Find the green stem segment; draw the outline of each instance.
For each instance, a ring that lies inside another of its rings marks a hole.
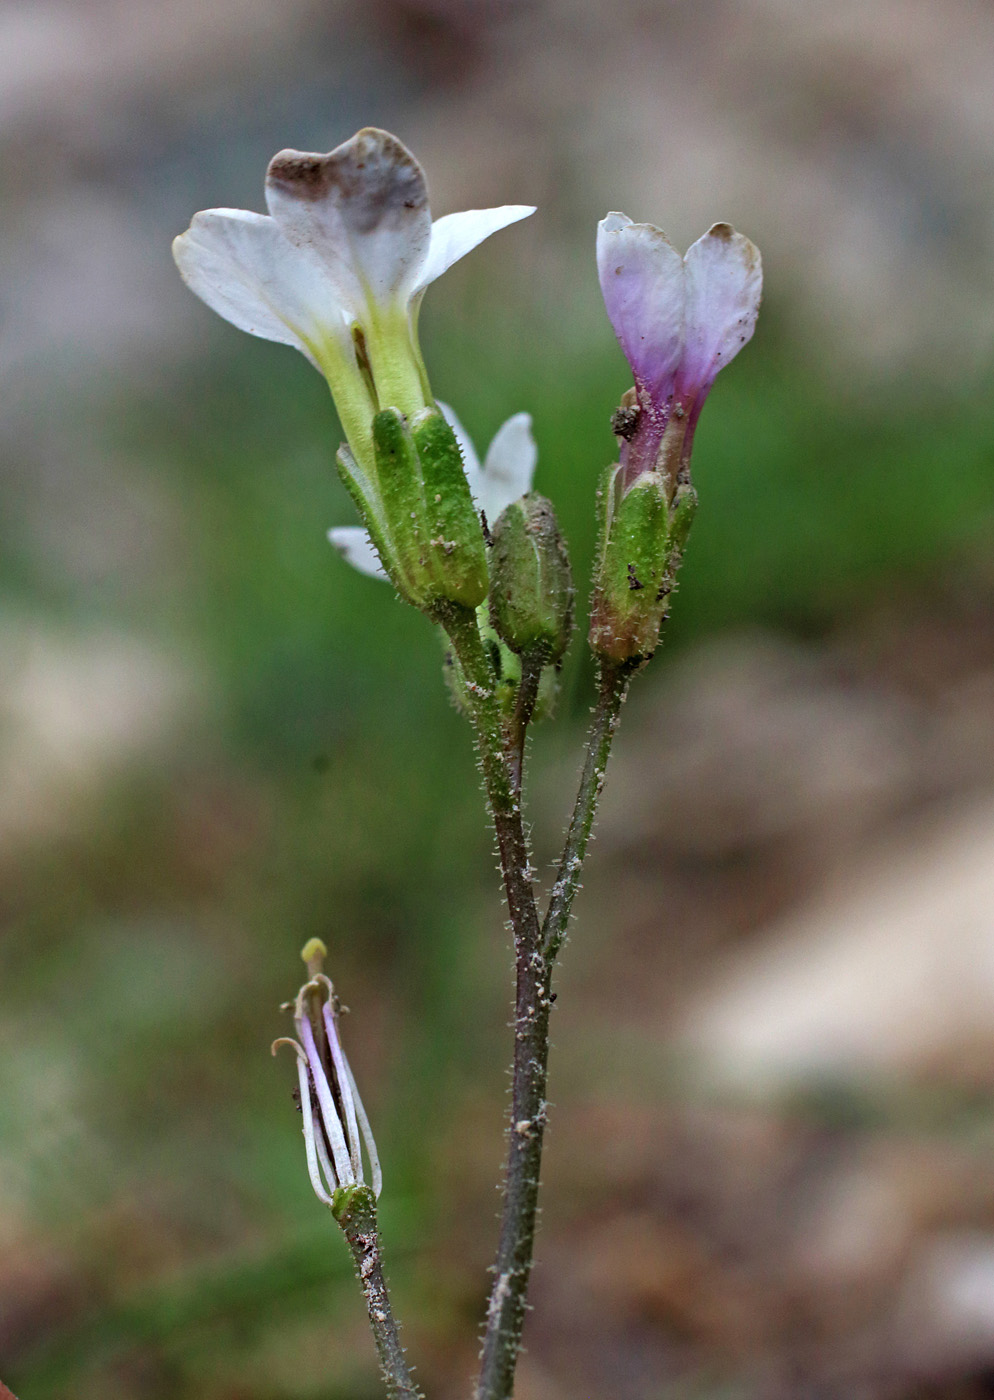
[[[408,1368],[392,1309],[382,1264],[374,1195],[369,1186],[357,1186],[336,1194],[334,1213],[346,1237],[365,1299],[382,1373],[390,1400],[423,1400],[423,1393],[415,1384]]]
[[[437,619],[445,629],[463,673],[476,735],[487,797],[495,827],[506,895],[519,961],[524,947],[533,950],[539,947],[540,929],[533,884],[534,874],[523,826],[519,792],[506,757],[503,725],[497,698],[497,682],[492,663],[483,644],[474,611],[454,605],[443,605],[436,610]]]
[[[511,1400],[526,1308],[526,1298],[533,1258],[540,1170],[545,1128],[552,971],[567,927],[621,706],[631,668],[604,668],[580,787],[545,924],[539,922],[520,804],[520,763],[527,721],[524,712],[508,752],[495,697],[496,680],[472,614],[462,611],[440,616],[466,678],[486,788],[497,836],[516,949],[515,1033],[510,1132],[501,1226],[475,1400]]]
[[[521,655],[521,676],[514,710],[507,727],[507,745],[512,781],[520,796],[522,786],[525,744],[528,726],[533,716],[541,682],[543,667],[542,654],[534,652]]]
[[[574,899],[579,887],[581,870],[604,782],[610,752],[631,676],[637,668],[631,664],[614,665],[604,661],[599,675],[598,698],[588,736],[583,770],[566,840],[542,928],[542,955],[551,968],[566,935]]]

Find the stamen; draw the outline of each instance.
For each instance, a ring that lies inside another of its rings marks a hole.
[[[374,1195],[378,1199],[382,1190],[383,1181],[381,1168],[368,1117],[361,1100],[351,1068],[346,1060],[345,1067],[358,1119],[370,1164]]]
[[[335,1176],[320,1137],[315,1132],[311,1102],[308,1061],[304,1052],[297,1042],[284,1036],[273,1042],[271,1050],[274,1055],[280,1046],[287,1045],[293,1048],[297,1056],[297,1068],[305,1150],[309,1178],[317,1198],[330,1207],[334,1205],[333,1198],[326,1189],[319,1170],[319,1157],[323,1157],[321,1164],[325,1170],[325,1177],[333,1192],[335,1188]]]
[[[314,979],[327,985],[328,997],[323,1006],[323,1017],[343,1108],[345,1114],[350,1154],[356,1178],[360,1185],[364,1181],[360,1138],[347,1061],[341,1045],[334,1006],[334,993],[331,981],[322,975]]]
[[[315,1133],[314,1138],[317,1156],[326,1178],[334,1191],[336,1184],[336,1178],[334,1168],[329,1158],[324,1133]]]
[[[355,1185],[350,1156],[340,1120],[315,1041],[314,1033],[307,1015],[297,1018],[297,1028],[306,1053],[327,1139],[333,1155],[336,1177],[340,1185]]]

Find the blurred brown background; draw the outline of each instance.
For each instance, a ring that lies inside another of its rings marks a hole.
[[[586,589],[595,475],[614,450],[607,422],[627,377],[599,300],[592,258],[595,222],[610,207],[662,224],[680,247],[727,217],[763,248],[768,294],[754,344],[719,381],[698,433],[694,469],[702,500],[666,647],[629,702],[557,1002],[546,1195],[519,1400],[957,1400],[994,1393],[994,10],[977,0],[709,0],[596,5],[585,0],[379,0],[360,6],[299,0],[0,0],[0,1375],[25,1400],[366,1400],[381,1393],[343,1242],[308,1190],[287,1066],[268,1059],[308,936],[323,936],[350,1018],[345,1032],[385,1161],[382,1219],[396,1299],[423,1383],[437,1400],[468,1394],[495,1230],[511,964],[469,740],[440,683],[440,653],[423,620],[334,557],[323,531],[353,517],[332,465],[339,434],[324,385],[300,357],[227,328],[181,287],[168,243],[203,206],[261,208],[264,166],[279,147],[327,150],[366,123],[395,129],[427,167],[435,213],[508,201],[540,206],[432,288],[422,325],[432,382],[483,446],[510,412],[531,411],[541,452],[537,487],[554,498]],[[564,676],[559,718],[533,742],[533,801],[539,857],[551,861],[568,805],[591,682],[580,633]]]

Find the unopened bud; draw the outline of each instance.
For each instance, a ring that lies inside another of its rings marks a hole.
[[[546,664],[557,665],[566,651],[572,630],[574,593],[568,552],[550,502],[539,494],[527,493],[504,510],[494,526],[491,559],[490,611],[492,623],[500,638],[516,655],[534,654]]]

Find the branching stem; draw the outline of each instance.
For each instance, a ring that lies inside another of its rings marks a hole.
[[[551,967],[561,946],[568,927],[573,901],[579,888],[581,870],[604,782],[610,752],[632,673],[631,667],[604,664],[600,670],[598,681],[598,699],[588,735],[584,763],[575,804],[542,928],[541,947],[544,960]]]
[[[475,617],[463,610],[439,617],[451,641],[467,685],[487,795],[495,827],[516,950],[515,1032],[510,1130],[500,1233],[475,1400],[510,1400],[521,1342],[534,1249],[540,1170],[545,1129],[552,972],[556,955],[564,938],[604,778],[608,756],[628,682],[628,670],[606,667],[602,673],[579,791],[545,922],[539,923],[529,851],[522,818],[520,788],[525,739],[538,680],[525,670],[516,713],[505,735],[496,699],[496,678],[480,638]]]

